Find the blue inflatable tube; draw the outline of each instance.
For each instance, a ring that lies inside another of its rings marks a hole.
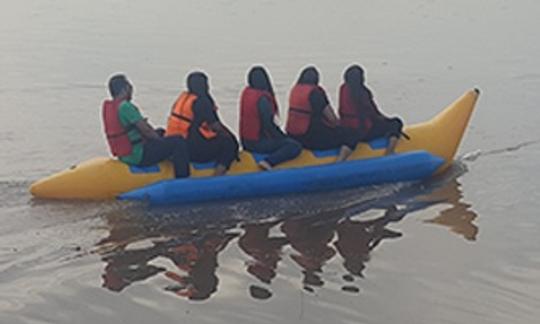
[[[119,200],[132,200],[147,201],[153,206],[160,206],[231,199],[249,198],[280,195],[295,193],[305,193],[343,189],[394,182],[413,181],[421,180],[429,177],[443,164],[444,160],[425,151],[417,151],[383,157],[343,162],[318,166],[270,171],[231,176],[177,179],[161,181],[129,192],[119,196]]]

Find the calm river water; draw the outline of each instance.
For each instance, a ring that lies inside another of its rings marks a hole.
[[[532,0],[393,0],[389,1],[343,0],[338,1],[278,0],[147,1],[139,0],[0,0],[0,323],[486,323],[537,323],[540,316],[540,182],[538,168],[540,161],[540,43],[538,39],[540,2]],[[27,190],[30,182],[92,157],[108,154],[101,130],[99,111],[107,79],[113,72],[124,71],[136,86],[135,100],[154,124],[161,126],[189,71],[200,68],[207,72],[224,121],[236,130],[238,97],[250,65],[261,63],[269,68],[282,109],[290,86],[303,66],[316,63],[334,104],[343,69],[354,61],[366,67],[368,81],[382,109],[411,123],[425,121],[468,89],[477,86],[483,91],[453,168],[442,177],[420,185],[401,184],[334,193],[186,207],[173,210],[151,210],[135,205],[116,203],[49,202],[32,199]]]

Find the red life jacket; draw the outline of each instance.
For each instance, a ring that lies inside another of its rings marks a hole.
[[[129,131],[133,129],[133,126],[126,129],[121,123],[119,117],[119,107],[122,101],[118,100],[104,100],[102,111],[102,116],[104,127],[104,129],[110,150],[113,156],[120,157],[127,156],[132,153],[132,146],[140,141],[132,143],[127,135]]]
[[[261,120],[259,115],[259,111],[257,103],[259,102],[260,98],[265,97],[270,100],[273,114],[273,116],[276,116],[278,112],[277,104],[274,97],[270,92],[256,89],[250,87],[246,87],[241,94],[240,107],[240,123],[239,127],[240,131],[240,138],[244,140],[257,141],[260,139],[261,127]]]
[[[340,125],[347,128],[358,129],[362,128],[367,133],[371,129],[373,122],[361,111],[362,107],[359,107],[358,104],[353,101],[352,95],[350,89],[348,85],[344,83],[340,86],[339,101],[339,109]]]
[[[287,133],[294,135],[302,135],[306,133],[309,128],[311,122],[312,108],[309,98],[310,95],[313,90],[322,88],[316,85],[304,84],[296,84],[291,91],[289,99],[289,107],[286,128]]]

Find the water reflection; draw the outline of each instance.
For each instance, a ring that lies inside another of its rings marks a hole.
[[[145,238],[142,231],[129,220],[131,219],[121,212],[116,212],[108,215],[109,232],[109,236],[101,240],[97,245],[98,247],[97,252],[103,256],[102,259],[106,264],[102,277],[103,281],[102,286],[112,291],[119,292],[134,282],[141,281],[153,276],[166,269],[149,264],[149,262],[158,256],[160,251],[156,245],[143,249],[135,249],[131,250],[125,249],[132,243],[137,242]]]
[[[288,239],[294,251],[290,256],[302,269],[304,289],[311,291],[313,286],[318,287],[323,286],[324,282],[320,276],[322,269],[326,262],[330,260],[335,256],[336,252],[334,248],[330,246],[335,234],[335,230],[339,215],[343,211],[334,211],[321,214],[318,221],[315,221],[311,218],[294,220],[286,220],[281,227],[281,229]],[[320,219],[324,220],[322,223]]]
[[[219,281],[216,272],[218,265],[218,255],[237,234],[231,233],[226,233],[224,229],[204,229],[184,227],[170,227],[166,230],[160,227],[153,227],[144,222],[138,223],[126,222],[121,214],[114,213],[108,219],[111,228],[109,236],[98,243],[98,247],[96,251],[102,255],[102,259],[106,264],[103,276],[103,287],[113,291],[118,292],[135,282],[142,281],[161,273],[172,283],[163,288],[180,296],[195,300],[203,300],[209,298],[217,289]],[[151,264],[159,257],[163,257],[171,261],[175,268],[171,269]],[[131,233],[131,237],[125,233]]]
[[[102,277],[103,279],[103,287],[104,287],[112,291],[119,292],[134,282],[141,281],[153,276],[165,270],[164,268],[158,267],[149,264],[147,263],[159,255],[154,249],[144,249],[146,250],[128,251],[122,251],[103,258],[103,260],[106,264]]]
[[[400,210],[395,206],[389,206],[382,217],[366,221],[356,221],[349,218],[345,219],[336,226],[337,238],[335,245],[337,250],[343,259],[343,266],[353,276],[363,277],[363,272],[365,265],[369,260],[370,252],[381,243],[384,239],[400,238],[402,233],[386,228],[389,223],[400,221],[406,214],[404,210]],[[345,277],[346,280],[351,281],[350,277]]]
[[[471,205],[462,201],[463,195],[460,189],[460,184],[457,179],[453,179],[450,185],[444,186],[432,193],[428,198],[432,200],[438,200],[445,203],[450,204],[450,207],[442,211],[435,217],[425,222],[440,225],[447,227],[453,232],[462,236],[467,240],[471,241],[475,241],[479,231],[478,226],[472,222],[477,218],[477,214],[470,209]]]
[[[236,235],[234,234],[228,234],[220,231],[206,233],[201,237],[195,238],[191,241],[174,243],[164,249],[164,256],[173,261],[177,268],[178,272],[172,271],[166,271],[164,275],[175,283],[164,289],[174,292],[178,296],[186,297],[193,300],[203,300],[208,298],[217,291],[219,280],[216,274],[216,270],[218,266],[217,256]]]
[[[475,240],[478,232],[478,227],[472,223],[477,216],[466,203],[462,202],[463,197],[458,180],[453,179],[448,182],[425,185],[393,196],[389,199],[359,203],[345,208],[337,208],[297,215],[282,215],[276,220],[237,220],[232,210],[228,222],[206,222],[202,224],[148,219],[148,217],[135,217],[128,211],[119,211],[106,215],[109,235],[97,244],[96,252],[100,254],[105,266],[103,276],[103,287],[118,293],[133,283],[160,276],[164,290],[183,298],[194,300],[206,300],[219,290],[219,254],[226,249],[238,249],[243,252],[246,289],[254,299],[267,299],[273,296],[272,282],[278,275],[279,264],[285,262],[297,269],[304,290],[312,292],[325,286],[325,268],[331,261],[343,269],[341,289],[349,293],[358,293],[361,289],[354,283],[357,278],[363,278],[372,251],[385,241],[398,242],[403,233],[390,227],[412,212],[438,204],[450,204],[450,207],[438,212],[436,216],[426,222],[446,226],[467,240]],[[370,220],[363,216],[366,211],[380,215]],[[248,287],[249,277],[256,279],[259,283]],[[155,262],[159,259],[168,262]]]
[[[282,248],[290,242],[284,236],[270,237],[270,230],[281,222],[274,222],[255,224],[247,224],[243,226],[244,234],[239,238],[238,243],[239,248],[252,258],[247,264],[246,271],[262,282],[269,285],[276,276],[277,265],[282,258]],[[268,289],[254,285],[250,287],[250,294],[253,298],[262,299],[270,298],[272,294]]]

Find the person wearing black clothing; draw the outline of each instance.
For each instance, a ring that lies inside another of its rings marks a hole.
[[[295,158],[301,153],[302,147],[298,142],[286,136],[275,122],[275,118],[278,114],[278,108],[273,89],[268,75],[264,68],[260,66],[256,66],[251,69],[248,74],[248,85],[243,91],[241,95],[240,106],[240,136],[243,147],[248,151],[266,154],[269,154],[266,158],[258,163],[260,168],[264,170],[270,170],[278,164]]]
[[[297,83],[292,90],[289,102],[290,106],[287,123],[287,131],[290,136],[301,143],[306,148],[312,150],[324,150],[340,148],[336,162],[345,161],[355,148],[360,138],[355,133],[348,129],[339,126],[339,121],[333,109],[323,88],[319,86],[319,72],[313,67],[307,67],[301,73]]]
[[[388,138],[389,142],[384,155],[393,154],[399,138],[402,136],[403,123],[401,119],[396,117],[388,117],[381,113],[374,101],[372,93],[365,84],[365,78],[363,69],[357,65],[352,65],[346,71],[344,75],[344,83],[340,88],[340,103],[339,110],[342,126],[357,132],[358,136],[362,136],[362,141],[369,141],[374,139],[383,137]]]
[[[209,92],[208,78],[203,72],[192,72],[187,79],[187,86],[189,92],[197,97],[193,104],[192,110],[193,114],[193,119],[189,128],[187,138],[188,148],[191,160],[195,162],[203,162],[216,161],[215,176],[224,175],[238,155],[239,144],[232,132],[220,121],[214,100]],[[206,127],[216,134],[210,138],[201,133],[201,127]]]

